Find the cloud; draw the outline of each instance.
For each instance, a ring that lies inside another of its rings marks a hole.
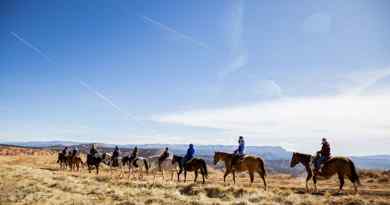
[[[160,28],[173,34],[178,37],[188,41],[200,47],[207,49],[209,49],[209,47],[206,43],[196,40],[190,36],[182,33],[164,24],[149,17],[140,15],[139,17],[143,19],[144,21],[152,24]]]
[[[41,56],[50,63],[53,63],[53,60],[49,57],[41,50],[28,41],[21,37],[21,36],[14,32],[10,32],[10,34],[26,46],[31,49],[35,52]]]
[[[340,92],[344,94],[353,95],[358,95],[364,93],[368,89],[373,86],[379,81],[385,78],[390,76],[390,68],[387,68],[383,69],[375,69],[359,71],[356,71],[340,78],[350,84],[341,88],[340,87]]]
[[[154,119],[160,122],[177,124],[190,126],[214,128],[231,131],[237,133],[251,133],[254,135],[262,136],[264,132],[276,139],[282,139],[291,137],[296,140],[314,137],[319,137],[320,133],[346,139],[356,139],[360,137],[382,137],[388,135],[388,128],[390,125],[385,123],[390,121],[390,110],[388,106],[390,103],[390,96],[331,96],[329,97],[312,97],[290,98],[283,98],[279,100],[217,109],[208,109],[168,114],[154,117]]]
[[[373,86],[380,80],[390,75],[390,69],[373,70],[356,72],[344,76],[352,81],[354,86],[349,85],[339,94],[327,96],[311,96],[289,97],[283,96],[282,90],[275,81],[269,80],[259,82],[259,92],[269,93],[265,95],[280,96],[271,100],[254,102],[249,104],[244,102],[242,104],[214,109],[207,108],[152,116],[155,121],[187,126],[212,128],[221,130],[227,133],[225,137],[239,135],[250,136],[251,144],[261,144],[265,143],[274,144],[288,143],[291,149],[306,151],[310,151],[319,146],[317,140],[324,136],[330,138],[337,149],[337,153],[349,154],[353,153],[366,154],[377,154],[381,152],[386,153],[390,142],[388,135],[390,128],[390,93],[384,93],[368,92],[366,88]]]
[[[244,46],[243,39],[243,25],[244,5],[242,0],[234,1],[233,7],[227,20],[228,29],[227,33],[227,37],[229,52],[233,60],[228,63],[227,67],[222,70],[219,75],[222,79],[223,78],[232,73],[236,72],[248,64],[248,55],[247,50]]]

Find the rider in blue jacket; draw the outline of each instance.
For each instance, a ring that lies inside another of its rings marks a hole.
[[[235,155],[242,155],[240,156],[244,155],[245,146],[245,142],[243,138],[243,136],[239,136],[239,140],[238,141],[239,145],[238,147],[234,152]]]
[[[243,136],[239,136],[239,140],[238,141],[239,145],[237,149],[234,151],[233,156],[232,162],[231,164],[231,168],[233,169],[235,165],[239,162],[240,158],[241,158],[245,155],[244,150],[245,152],[245,142]]]
[[[188,150],[187,148],[187,152],[183,159],[183,165],[194,157],[195,151],[193,144],[190,144]]]

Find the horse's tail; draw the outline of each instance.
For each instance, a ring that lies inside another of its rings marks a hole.
[[[349,160],[349,164],[351,175],[351,181],[356,182],[358,182],[356,183],[360,186],[361,185],[359,177],[357,173],[356,168],[353,162],[351,161],[353,160]]]
[[[265,177],[266,175],[265,164],[263,160],[259,157],[258,156],[257,160],[259,164],[259,168],[260,170],[264,175]]]
[[[206,163],[203,159],[201,162],[202,163],[202,167],[204,171],[205,176],[207,179],[208,175],[207,164]]]
[[[149,170],[149,166],[148,163],[146,159],[143,159],[144,164],[145,166],[146,172],[147,174]]]

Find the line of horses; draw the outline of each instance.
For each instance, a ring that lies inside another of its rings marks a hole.
[[[141,157],[131,158],[130,156],[118,157],[116,163],[110,153],[98,153],[94,155],[87,155],[86,163],[84,163],[79,155],[75,154],[64,156],[63,153],[58,153],[58,159],[57,161],[62,169],[68,168],[79,171],[79,167],[87,167],[89,172],[94,169],[98,175],[101,162],[109,166],[111,175],[114,169],[120,169],[120,176],[122,177],[124,172],[123,168],[128,167],[128,177],[134,173],[138,173],[138,179],[142,179],[144,173],[149,174],[153,174],[155,181],[157,174],[160,174],[164,180],[164,172],[170,174],[172,181],[175,173],[177,174],[177,181],[180,181],[180,176],[184,171],[184,180],[186,182],[187,172],[195,172],[194,182],[196,182],[199,172],[202,176],[203,184],[208,175],[208,168],[205,160],[200,158],[194,158],[182,165],[183,156],[174,155],[166,159],[159,164],[159,156]],[[294,152],[291,159],[290,166],[293,167],[300,163],[305,167],[307,173],[306,182],[306,191],[310,192],[308,183],[312,178],[314,185],[314,191],[317,192],[317,180],[329,179],[337,173],[339,181],[339,192],[343,190],[345,176],[353,183],[355,193],[357,193],[360,182],[354,163],[349,158],[343,157],[334,157],[324,163],[320,173],[316,175],[313,172],[313,164],[314,156],[311,155]],[[251,155],[246,155],[236,164],[232,166],[234,155],[230,153],[220,152],[215,152],[214,157],[214,166],[221,160],[225,166],[225,170],[223,178],[226,183],[226,177],[231,173],[233,177],[233,181],[234,185],[236,173],[244,172],[248,172],[251,185],[254,180],[255,172],[259,175],[263,182],[264,186],[264,190],[267,190],[266,173],[264,160],[260,157]]]

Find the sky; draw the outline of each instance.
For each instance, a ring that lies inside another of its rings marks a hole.
[[[238,135],[244,135],[247,145],[264,145],[281,146],[289,150],[312,153],[320,148],[321,137],[327,137],[332,147],[332,152],[337,155],[390,154],[390,1],[383,0],[373,1],[267,1],[235,0],[213,1],[200,0],[188,1],[154,1],[98,0],[90,1],[68,0],[43,0],[39,1],[5,0],[0,5],[0,141],[29,141],[68,140],[84,142],[102,142],[116,144],[158,143],[236,144]]]

